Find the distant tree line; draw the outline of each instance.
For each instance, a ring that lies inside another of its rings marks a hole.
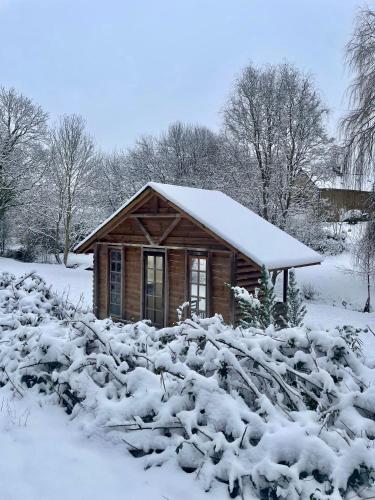
[[[3,253],[19,244],[24,258],[32,259],[53,254],[58,262],[68,263],[68,255],[76,243],[145,183],[153,181],[222,190],[273,223],[318,249],[324,251],[324,208],[319,200],[314,180],[332,176],[344,160],[344,151],[327,132],[327,109],[311,76],[287,63],[257,67],[251,63],[237,79],[222,112],[222,128],[217,132],[203,126],[175,122],[157,136],[142,136],[130,148],[107,153],[100,150],[89,133],[84,119],[76,115],[65,115],[52,125],[47,114],[34,102],[13,89],[0,88],[0,203],[1,249]]]

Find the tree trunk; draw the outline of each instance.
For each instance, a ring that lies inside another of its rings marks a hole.
[[[67,267],[69,253],[70,247],[70,233],[72,216],[72,212],[71,207],[69,202],[69,206],[67,207],[66,220],[65,228],[64,243],[64,250],[63,261],[65,266]]]
[[[67,223],[65,229],[64,248],[63,261],[65,266],[67,267],[69,250],[70,246],[70,240],[69,236],[70,228],[70,221],[69,223],[67,219]]]
[[[366,302],[363,313],[364,312],[365,312],[369,313],[371,310],[371,289],[370,280],[370,276],[371,275],[367,274],[367,293],[368,293]]]

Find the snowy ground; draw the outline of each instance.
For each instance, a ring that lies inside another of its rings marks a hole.
[[[9,500],[64,500],[68,498],[72,500],[97,499],[115,500],[122,498],[127,500],[156,499],[178,500],[192,498],[196,499],[227,498],[225,488],[214,490],[209,495],[202,492],[198,484],[188,475],[177,470],[170,470],[165,467],[144,472],[140,462],[131,457],[122,449],[100,439],[87,439],[76,424],[70,421],[62,409],[54,407],[39,408],[31,396],[21,401],[10,400],[9,395],[0,388],[0,446],[4,459],[0,461],[0,497]],[[366,298],[366,284],[362,279],[352,273],[349,253],[334,257],[327,257],[322,265],[297,269],[297,278],[300,284],[309,283],[316,289],[316,297],[307,303],[308,313],[306,319],[306,324],[318,324],[326,328],[340,324],[350,324],[363,328],[369,326],[375,333],[375,313],[365,314],[361,312]],[[71,263],[80,264],[75,269],[69,269],[57,264],[31,264],[18,262],[12,259],[0,258],[0,271],[7,271],[17,275],[34,270],[44,278],[58,292],[66,294],[73,303],[81,302],[90,307],[92,302],[92,272],[85,269],[92,263],[90,257],[80,256],[72,258]],[[375,364],[375,336],[370,331],[362,334],[366,356]]]
[[[0,393],[0,446],[2,459],[0,461],[0,498],[6,500],[119,500],[160,500],[165,499],[176,500],[225,498],[223,490],[215,489],[208,495],[203,492],[198,483],[191,480],[191,476],[174,467],[153,468],[145,472],[140,462],[131,457],[125,450],[99,438],[89,439],[84,436],[78,425],[70,421],[62,408],[49,405],[42,408],[36,404],[35,399],[29,394],[21,400],[16,400],[1,388]]]
[[[0,272],[6,271],[15,274],[16,276],[27,272],[34,271],[46,280],[52,287],[56,291],[67,296],[70,301],[74,304],[83,303],[84,306],[92,307],[92,297],[93,289],[92,272],[85,269],[92,266],[92,255],[72,255],[69,259],[69,266],[79,266],[77,267],[66,268],[65,266],[56,264],[26,263],[7,258],[0,257]]]

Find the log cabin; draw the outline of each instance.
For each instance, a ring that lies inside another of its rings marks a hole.
[[[257,286],[263,264],[270,271],[279,270],[284,272],[284,301],[287,288],[288,268],[319,264],[323,260],[319,254],[226,195],[222,192],[149,182],[80,243],[74,248],[77,253],[94,253],[94,274],[93,301],[94,313],[100,318],[111,317],[117,320],[132,322],[143,319],[149,320],[157,327],[173,325],[177,320],[177,309],[188,302],[188,314],[194,313],[201,317],[221,314],[225,321],[235,324],[237,315],[232,292],[228,285],[244,287],[252,293]]]

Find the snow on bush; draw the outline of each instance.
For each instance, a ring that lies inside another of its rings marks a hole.
[[[271,327],[266,330],[233,328],[224,324],[219,316],[199,321],[188,320],[174,327],[157,330],[143,322],[125,325],[95,318],[93,314],[77,311],[52,294],[41,278],[32,274],[19,279],[3,273],[0,277],[0,384],[9,386],[19,398],[28,390],[63,405],[72,418],[79,419],[85,432],[89,434],[106,431],[111,439],[123,444],[135,457],[143,457],[146,468],[173,461],[186,471],[194,473],[207,491],[216,480],[227,482],[232,497],[242,494],[264,499],[283,498],[337,499],[359,492],[368,492],[374,481],[375,455],[375,402],[374,369],[368,366],[362,356],[357,331],[350,327],[325,331],[292,328],[276,331]]]

